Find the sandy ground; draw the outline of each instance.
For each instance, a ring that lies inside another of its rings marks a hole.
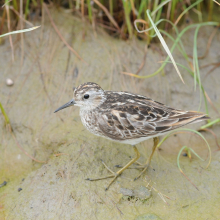
[[[127,163],[134,154],[132,147],[107,141],[91,134],[83,128],[79,116],[79,110],[76,106],[54,114],[54,110],[71,99],[73,86],[89,81],[98,82],[105,90],[124,90],[142,94],[173,107],[188,110],[198,110],[199,102],[199,89],[195,92],[193,86],[193,79],[185,70],[180,69],[186,84],[184,85],[180,80],[171,64],[167,64],[163,72],[149,79],[141,80],[126,76],[122,72],[136,72],[143,62],[145,43],[136,39],[127,42],[112,38],[98,28],[96,32],[86,23],[82,25],[82,21],[63,11],[53,12],[52,15],[57,26],[68,43],[78,52],[85,62],[78,59],[64,44],[59,38],[52,27],[46,15],[41,28],[35,31],[25,34],[23,50],[17,36],[13,36],[15,55],[15,61],[12,62],[10,46],[7,38],[0,47],[1,51],[0,56],[0,99],[11,121],[13,134],[5,130],[3,116],[0,117],[0,184],[7,180],[7,185],[0,188],[0,219],[116,219],[219,219],[220,213],[220,178],[219,174],[220,164],[220,152],[213,136],[207,133],[203,133],[211,147],[212,157],[210,166],[206,169],[208,162],[208,149],[204,141],[197,136],[189,133],[182,133],[171,137],[165,141],[155,154],[150,169],[140,180],[132,181],[141,171],[132,169],[126,170],[106,193],[104,190],[110,180],[92,182],[86,181],[86,177],[97,177],[110,174],[102,165],[101,158],[114,170],[118,170],[114,165]],[[201,76],[204,88],[215,106],[220,110],[219,68],[206,76],[211,67],[201,68]],[[154,44],[147,51],[144,68],[140,71],[139,75],[147,75],[152,73],[160,67],[159,61],[165,60],[165,53],[159,44]],[[220,62],[220,30],[215,36],[208,54],[204,59],[200,60],[200,66]],[[203,162],[193,155],[192,160],[180,155],[180,165],[186,175],[197,186],[198,190],[181,174],[177,166],[177,156],[182,146],[192,147],[205,161]],[[210,35],[214,28],[203,28],[199,35],[198,42],[198,55],[203,56]],[[146,161],[151,151],[152,139],[138,145],[141,155],[140,162]],[[194,30],[190,30],[183,39],[183,43],[188,54],[192,54]],[[174,56],[177,62],[187,65],[180,54],[176,49]],[[220,142],[220,129],[218,125],[211,128],[217,135]],[[45,163],[39,163],[31,159],[18,148],[20,147],[37,160]],[[14,85],[10,87],[6,86],[5,80],[9,77],[14,81]],[[209,104],[210,115],[214,120],[218,115]],[[199,128],[203,123],[187,126],[193,128]],[[203,101],[201,111],[205,111]]]

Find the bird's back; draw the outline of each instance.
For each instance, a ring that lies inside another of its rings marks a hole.
[[[154,137],[175,129],[190,123],[196,122],[207,119],[209,118],[206,115],[202,113],[194,111],[184,111],[172,108],[146,97],[126,92],[119,92],[105,91],[106,97],[105,102],[100,105],[94,112],[96,112],[96,119],[98,122],[99,128],[101,133],[111,139],[122,142],[126,140],[139,139]]]

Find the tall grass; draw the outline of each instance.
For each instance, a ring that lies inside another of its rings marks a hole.
[[[188,14],[190,9],[194,9],[198,14],[198,16],[204,13],[208,13],[207,20],[203,20],[203,22],[212,20],[215,7],[214,8],[214,3],[218,8],[218,5],[212,0],[208,1],[196,0],[187,1],[169,0],[153,0],[155,1],[147,0],[97,0],[93,1],[89,0],[69,0],[65,2],[65,7],[69,7],[74,12],[78,11],[82,16],[86,18],[91,22],[96,20],[97,24],[104,22],[106,27],[112,25],[112,21],[114,20],[119,28],[115,31],[120,37],[128,39],[134,35],[138,35],[144,39],[147,39],[148,43],[150,43],[152,39],[152,35],[156,32],[152,28],[149,35],[139,35],[137,31],[133,27],[133,22],[137,19],[142,19],[146,21],[146,27],[149,28],[151,27],[151,23],[146,13],[147,9],[153,12],[151,15],[153,22],[156,23],[161,19],[168,19],[172,22],[176,24],[183,21],[184,16]],[[24,14],[24,18],[27,20],[31,13],[37,9],[42,8],[43,0],[38,1],[34,0],[23,1]],[[7,4],[11,7],[10,8],[19,12],[20,8],[17,0],[7,0],[4,2],[0,0],[0,5]],[[64,1],[59,0],[55,0],[50,2],[58,7],[62,7]],[[13,18],[19,20],[19,15],[12,11]],[[114,31],[109,31],[109,33],[115,35]],[[172,27],[168,25],[166,29]],[[3,10],[7,10],[4,7]],[[103,10],[104,7],[107,10]],[[165,25],[161,27],[165,28]],[[99,13],[102,11],[102,14]],[[0,32],[1,35],[1,29]]]
[[[151,74],[144,76],[129,74],[132,76],[144,79],[155,76],[163,70],[170,58],[182,82],[183,79],[177,65],[174,60],[172,53],[177,46],[190,67],[189,57],[187,55],[182,44],[181,39],[185,32],[191,28],[195,28],[193,52],[193,64],[192,75],[194,79],[194,87],[197,88],[197,83],[200,90],[200,102],[199,109],[201,105],[201,99],[203,92],[203,88],[201,80],[200,73],[197,50],[197,39],[200,28],[205,25],[219,25],[219,22],[208,22],[203,20],[205,22],[186,26],[179,34],[177,26],[190,11],[194,9],[200,16],[204,13],[208,14],[207,19],[209,21],[212,19],[214,11],[214,4],[219,7],[215,2],[211,0],[207,2],[202,0],[189,1],[165,0],[157,0],[153,1],[147,0],[95,0],[77,0],[73,1],[69,0],[68,3],[69,3],[68,7],[74,11],[79,11],[79,13],[83,18],[87,18],[89,22],[96,22],[98,26],[102,21],[107,26],[117,28],[113,31],[111,28],[110,34],[116,34],[124,39],[130,39],[135,35],[143,39],[146,39],[148,44],[157,36],[160,40],[164,48],[168,55],[164,62],[158,70]],[[4,34],[1,33],[5,16],[7,13],[7,19],[23,19],[19,13],[19,9],[18,4],[16,0],[7,0],[3,3],[8,7],[3,7],[3,12],[0,16],[4,17],[0,26],[0,33],[1,37],[13,34],[34,30],[34,27],[24,30],[16,31]],[[37,8],[42,8],[43,0],[39,1],[33,0],[23,1],[24,15],[24,19],[28,19],[31,12]],[[171,49],[168,48],[163,36],[165,35],[173,39],[174,43]],[[171,28],[175,29],[177,35],[176,40],[172,38],[168,31]],[[55,6],[62,7],[62,0],[51,1]],[[7,10],[11,9],[11,13],[13,16],[9,17]],[[8,29],[10,32],[10,22],[9,20]],[[100,19],[100,11],[102,11],[102,16]],[[16,10],[18,13],[14,13]]]
[[[210,0],[209,2],[201,0],[190,1],[164,0],[157,0],[153,1],[147,0],[99,0],[78,0],[74,1],[68,0],[69,4],[68,7],[74,11],[79,11],[79,13],[83,18],[87,18],[89,22],[96,22],[98,26],[101,22],[110,27],[114,26],[117,29],[109,31],[110,34],[116,34],[124,39],[130,39],[135,35],[146,40],[148,44],[157,36],[160,40],[164,48],[168,55],[161,67],[153,73],[145,76],[130,74],[132,76],[144,79],[155,76],[163,70],[169,60],[170,59],[182,81],[184,81],[178,68],[182,64],[176,64],[172,55],[173,51],[177,46],[189,65],[189,67],[185,67],[194,79],[194,87],[197,88],[197,84],[200,91],[200,101],[199,110],[201,105],[202,97],[204,97],[207,115],[208,111],[207,101],[204,94],[205,92],[201,81],[197,49],[197,39],[200,27],[208,25],[219,25],[219,22],[208,22],[203,19],[204,23],[192,24],[187,26],[179,33],[177,26],[190,11],[194,9],[200,16],[204,13],[208,14],[207,19],[208,21],[212,19],[214,11],[214,4],[219,7],[215,2]],[[184,49],[181,39],[186,31],[192,28],[195,28],[193,52],[193,69],[189,60],[190,60]],[[28,19],[31,12],[36,8],[42,8],[43,1],[28,0],[23,2],[24,14],[24,19]],[[8,6],[7,9],[12,9],[13,18],[19,20],[19,13],[14,13],[14,11],[19,10],[18,4],[16,0],[7,0],[3,3]],[[16,31],[10,33],[2,34],[1,37],[13,34],[34,30],[35,27],[24,30]],[[169,49],[163,36],[166,36],[173,40],[173,46]],[[173,28],[177,35],[176,40],[171,36],[167,30]],[[62,7],[62,1],[52,1],[53,4]],[[4,7],[3,12],[1,16],[5,16],[6,7]],[[102,16],[100,19],[100,11],[102,11]],[[1,22],[5,22],[3,18]],[[1,28],[4,24],[0,24]]]

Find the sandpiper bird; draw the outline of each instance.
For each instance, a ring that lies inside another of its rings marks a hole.
[[[137,156],[118,171],[116,173],[110,170],[102,160],[104,166],[113,174],[108,176],[94,179],[88,178],[91,181],[109,178],[113,178],[106,190],[122,172],[139,159],[140,155],[135,145],[150,138],[153,138],[154,142],[151,155],[145,164],[139,167],[144,169],[136,179],[139,178],[142,173],[146,171],[151,161],[151,159],[158,144],[158,136],[162,135],[175,129],[190,123],[197,122],[210,118],[205,115],[205,114],[194,111],[184,111],[172,108],[144,96],[130,93],[128,92],[124,92],[104,91],[98,84],[91,82],[87,82],[75,88],[73,99],[56,110],[55,112],[73,105],[80,107],[80,115],[83,125],[93,134],[115,141],[126,144],[132,145]]]

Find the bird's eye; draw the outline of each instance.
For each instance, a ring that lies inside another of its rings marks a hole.
[[[88,93],[87,95],[86,93],[84,96],[84,99],[88,99],[89,97]]]

